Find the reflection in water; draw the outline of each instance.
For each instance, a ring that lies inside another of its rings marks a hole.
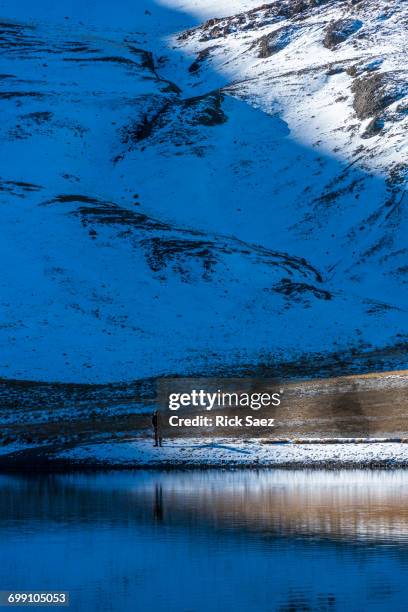
[[[163,496],[162,485],[160,484],[156,484],[155,486],[154,509],[154,516],[157,521],[160,522],[162,521],[164,517],[163,508]]]
[[[199,472],[153,472],[25,477],[0,476],[0,589],[35,590],[57,589],[71,591],[72,610],[120,610],[201,612],[212,610],[276,610],[282,612],[302,610],[405,610],[408,590],[404,580],[408,566],[408,471],[290,471],[286,470],[232,471],[215,470]]]

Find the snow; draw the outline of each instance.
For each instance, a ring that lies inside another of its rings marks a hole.
[[[3,445],[0,445],[0,456],[6,457],[6,456],[16,452],[22,452],[36,447],[36,445],[34,444],[24,444],[20,442],[14,442],[16,443],[11,443]]]
[[[157,4],[185,13],[194,15],[198,20],[202,21],[209,18],[220,17],[224,17],[239,12],[253,9],[260,5],[259,0],[205,0],[204,2],[201,0],[158,0]]]
[[[324,444],[315,443],[311,444],[265,444],[257,438],[243,441],[227,439],[200,439],[166,440],[162,448],[152,447],[152,441],[143,439],[125,442],[92,444],[58,453],[57,458],[67,460],[72,464],[88,465],[102,465],[106,467],[226,467],[275,467],[283,466],[322,467],[337,467],[352,466],[367,467],[378,465],[393,467],[408,465],[408,444],[387,442]]]
[[[352,77],[346,72],[328,75],[329,64],[348,68],[356,63],[403,81],[405,31],[400,27],[407,9],[403,3],[392,10],[382,0],[354,10],[364,27],[333,51],[322,46],[326,24],[343,16],[342,3],[330,3],[310,12],[303,21],[281,20],[265,24],[262,20],[212,41],[200,42],[201,29],[180,40],[179,33],[208,19],[255,8],[254,1],[170,0],[113,3],[74,0],[68,7],[46,0],[37,2],[1,0],[0,15],[12,21],[9,47],[3,49],[2,86],[14,95],[1,97],[1,183],[0,375],[7,378],[75,382],[113,382],[166,374],[189,375],[296,359],[318,353],[381,348],[403,341],[406,335],[406,218],[400,204],[405,188],[403,182],[390,183],[390,174],[407,153],[405,136],[408,117],[397,110],[404,98],[387,108],[384,135],[361,140],[366,125],[358,123],[351,102]],[[224,121],[210,125],[200,123],[198,111],[187,121],[184,103],[222,87]],[[267,59],[258,58],[255,43],[262,36],[287,25],[297,32],[283,49]],[[84,197],[93,199],[99,209],[108,202],[120,207],[121,223],[107,223],[81,212]],[[143,118],[150,118],[168,103],[170,110],[149,137],[137,143],[125,138]],[[211,45],[215,47],[194,74],[188,70],[198,53]],[[139,214],[166,226],[163,230],[140,226]],[[135,48],[154,53],[153,67]],[[167,78],[181,88],[181,95],[168,90]],[[14,23],[28,24],[14,40]],[[407,366],[404,354],[396,365]]]

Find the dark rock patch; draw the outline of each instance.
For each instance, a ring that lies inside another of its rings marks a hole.
[[[11,181],[9,180],[5,181],[0,178],[0,191],[21,198],[25,198],[27,194],[40,191],[43,188],[40,186],[29,182],[21,181]]]
[[[222,108],[222,103],[225,97],[218,91],[208,94],[188,99],[182,102],[182,104],[187,115],[186,120],[192,125],[214,126],[224,124],[228,119]]]
[[[354,95],[353,106],[357,116],[361,120],[378,115],[383,112],[386,108],[400,97],[403,92],[394,91],[393,93],[387,85],[385,74],[375,73],[355,79],[352,85],[351,90]]]
[[[328,207],[332,205],[337,203],[339,199],[345,196],[350,196],[359,192],[364,184],[364,177],[359,177],[348,182],[344,185],[335,189],[330,189],[326,191],[312,202],[318,206]],[[331,186],[334,187],[333,183]]]
[[[211,93],[182,100],[172,98],[159,101],[149,113],[144,112],[139,119],[122,130],[122,141],[129,145],[141,143],[153,138],[152,142],[165,143],[170,139],[177,147],[184,144],[191,145],[197,142],[197,134],[194,130],[199,126],[208,127],[213,127],[221,125],[229,120],[222,107],[224,95],[217,90]]]
[[[141,61],[141,66],[148,69],[153,72],[155,71],[155,67],[154,58],[152,52],[136,47],[133,45],[127,45],[132,54],[137,55]]]
[[[359,71],[358,72],[358,67],[355,65],[351,65],[353,66],[349,66],[346,70],[346,73],[353,78],[357,76]]]
[[[294,301],[301,301],[304,296],[312,294],[318,299],[331,300],[332,296],[328,291],[317,288],[310,284],[305,283],[293,282],[292,280],[285,278],[273,288],[275,292],[280,293],[290,298]]]
[[[253,46],[259,49],[258,58],[267,58],[282,50],[288,46],[294,38],[297,32],[298,28],[287,26],[279,29],[271,33],[261,37],[258,41],[255,42]]]
[[[107,202],[99,202],[97,206],[87,207],[79,207],[74,214],[81,216],[85,226],[90,222],[107,225],[125,226],[128,228],[136,228],[146,230],[168,230],[169,226],[166,224],[151,218],[144,214],[135,212],[121,207],[115,204]]]
[[[97,204],[98,200],[92,197],[87,196],[78,194],[62,194],[64,195],[59,195],[54,198],[45,204],[63,203],[61,204],[80,202],[80,203]]]
[[[327,76],[334,76],[342,73],[346,70],[345,69],[344,67],[340,65],[341,66],[333,66],[328,69],[326,73]]]
[[[147,261],[152,271],[157,272],[161,271],[170,265],[175,272],[179,273],[182,278],[187,281],[191,279],[187,263],[201,262],[203,269],[203,276],[208,279],[218,260],[216,256],[217,246],[210,241],[183,239],[178,238],[168,239],[157,237],[153,238],[144,240],[141,243],[145,250]]]
[[[342,19],[330,23],[326,29],[323,43],[326,48],[332,49],[346,40],[361,28],[363,24],[360,20],[352,19]]]
[[[153,133],[156,127],[160,127],[163,118],[166,112],[170,108],[170,103],[166,102],[156,113],[149,117],[147,114],[144,114],[141,120],[132,127],[130,134],[130,138],[132,141],[137,143],[149,138]]]
[[[199,71],[204,61],[210,56],[212,51],[217,48],[218,48],[218,45],[214,45],[201,50],[197,55],[197,57],[195,61],[190,65],[189,70],[190,73],[195,73]]]
[[[68,42],[63,43],[62,47],[65,48],[66,51],[70,53],[98,53],[99,49],[93,48],[88,44],[84,44],[83,42],[79,42],[73,41],[72,42],[68,41]]]
[[[389,170],[386,181],[387,189],[389,196],[384,205],[390,209],[386,218],[390,218],[394,213],[399,211],[406,195],[406,189],[408,182],[408,165],[402,162],[393,165]]]
[[[362,135],[362,138],[367,139],[376,136],[382,132],[385,123],[383,119],[378,117],[374,117],[370,122]]]

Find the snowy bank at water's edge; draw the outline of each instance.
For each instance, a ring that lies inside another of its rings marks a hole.
[[[229,467],[268,467],[274,466],[311,467],[372,467],[376,466],[389,467],[399,467],[408,466],[408,445],[394,442],[331,444],[324,443],[304,444],[266,444],[258,440],[236,441],[229,439],[190,439],[165,441],[163,448],[154,448],[150,439],[139,439],[134,441],[115,443],[92,444],[61,452],[55,456],[56,460],[68,461],[72,465],[116,467]]]

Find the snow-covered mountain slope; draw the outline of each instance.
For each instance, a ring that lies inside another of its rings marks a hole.
[[[260,6],[254,0],[166,0],[72,1],[68,8],[47,0],[37,2],[1,0],[1,178],[0,375],[7,378],[86,382],[120,381],[164,374],[200,374],[239,371],[326,353],[358,353],[403,345],[407,332],[407,221],[405,207],[408,105],[405,53],[408,12],[405,3],[298,0],[276,1]]]

